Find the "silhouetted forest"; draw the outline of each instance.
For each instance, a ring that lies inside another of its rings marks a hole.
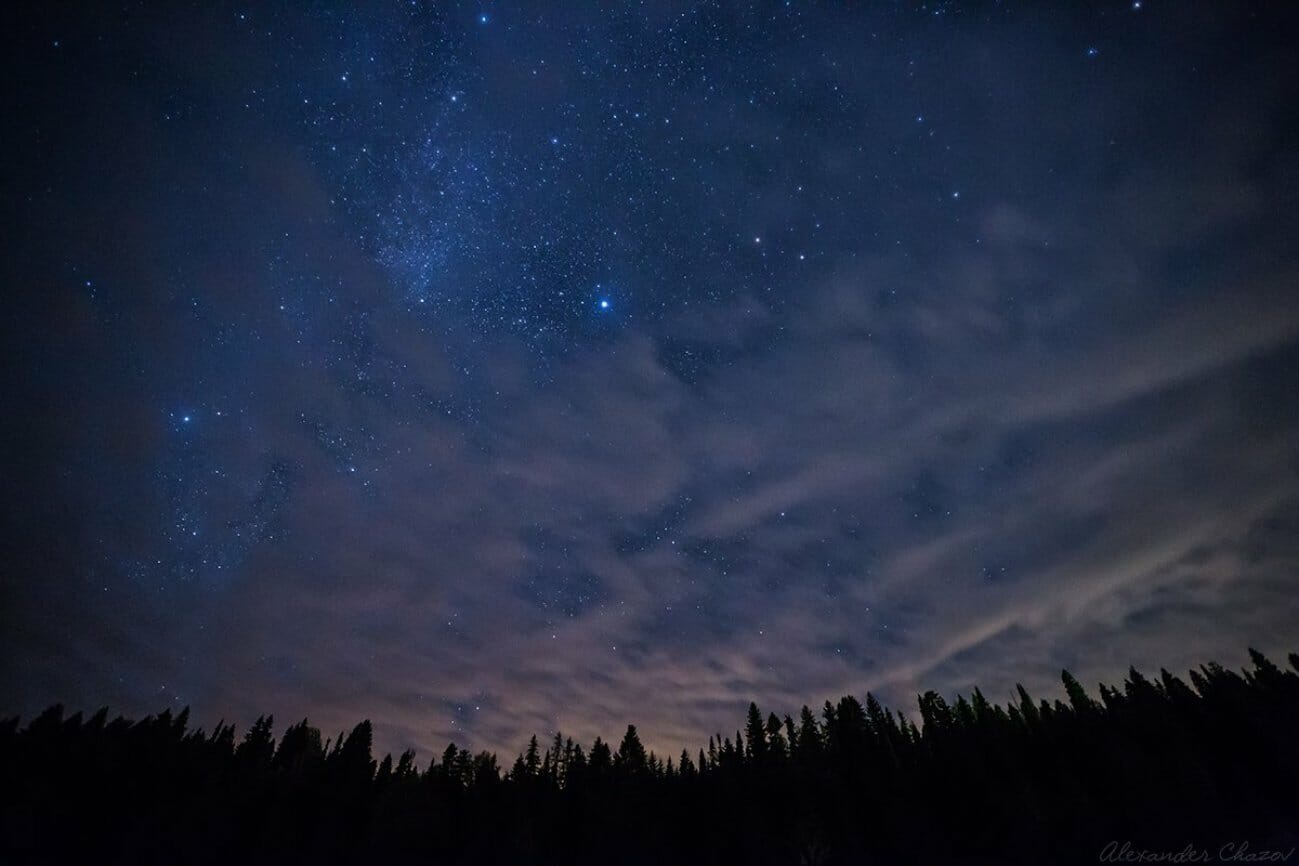
[[[1023,689],[1004,707],[977,691],[950,704],[933,691],[919,697],[920,725],[866,696],[864,702],[850,696],[783,718],[751,706],[740,730],[711,738],[705,748],[664,758],[647,751],[631,726],[616,746],[597,739],[588,748],[558,734],[544,743],[535,737],[507,769],[492,754],[449,747],[425,765],[411,752],[374,759],[370,721],[327,739],[304,719],[276,737],[269,715],[238,736],[231,724],[191,731],[187,710],[130,721],[101,710],[88,718],[55,705],[23,727],[17,718],[0,724],[0,863],[296,863],[617,864],[1097,863],[1110,843],[1131,842],[1131,851],[1176,852],[1193,845],[1220,863],[1223,855],[1290,851],[1299,839],[1299,679],[1251,649],[1252,669],[1236,673],[1211,662],[1181,679],[1164,670],[1153,680],[1132,669],[1120,689],[1102,685],[1094,698],[1065,670],[1066,701],[1036,701]]]

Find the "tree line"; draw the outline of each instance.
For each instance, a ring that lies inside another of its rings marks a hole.
[[[88,717],[53,706],[24,726],[15,717],[0,724],[0,863],[234,863],[626,864],[1093,863],[1193,849],[1218,858],[1224,849],[1278,859],[1299,842],[1299,656],[1290,654],[1288,671],[1251,649],[1252,668],[1236,672],[1211,662],[1189,672],[1189,683],[1165,670],[1151,679],[1132,669],[1120,687],[1101,685],[1094,698],[1067,670],[1062,675],[1067,700],[1034,700],[1021,685],[1005,706],[990,702],[978,689],[949,703],[934,691],[919,696],[919,723],[866,694],[782,717],[751,704],[740,730],[710,737],[706,747],[665,757],[647,750],[631,725],[616,746],[599,738],[586,747],[558,733],[544,742],[534,736],[506,771],[491,752],[472,753],[452,744],[422,767],[413,751],[374,758],[369,720],[329,739],[304,719],[275,736],[273,717],[263,716],[239,737],[233,724],[191,730],[188,709],[129,720],[102,709]]]

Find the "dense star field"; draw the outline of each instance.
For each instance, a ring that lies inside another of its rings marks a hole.
[[[7,24],[4,189],[3,543],[0,714],[32,715],[53,702],[137,715],[190,705],[196,722],[309,719],[330,733],[371,717],[376,749],[439,754],[447,742],[514,755],[532,734],[614,739],[634,721],[646,746],[670,755],[734,724],[751,700],[782,715],[851,692],[914,711],[917,692],[1058,695],[1062,666],[1086,684],[1120,680],[1129,666],[1184,670],[1209,657],[1238,667],[1249,644],[1278,659],[1299,646],[1299,255],[1299,65],[1295,6],[1279,3],[926,4],[664,3],[109,4],[30,4]]]

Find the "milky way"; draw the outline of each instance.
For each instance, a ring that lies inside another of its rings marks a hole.
[[[1063,665],[1089,683],[1127,670],[1299,649],[1299,373],[1296,20],[1284,5],[1115,3],[1051,11],[1036,4],[412,4],[320,5],[26,9],[12,26],[6,144],[5,499],[1,712],[29,714],[54,701],[137,714],[189,703],[200,720],[304,717],[330,731],[370,716],[381,747],[519,749],[530,733],[613,736],[634,721],[649,744],[672,750],[733,726],[750,699],[780,714],[867,689],[905,709],[924,688],[1005,696],[1017,681],[1049,694]]]

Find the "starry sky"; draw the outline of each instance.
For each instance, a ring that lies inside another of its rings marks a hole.
[[[6,26],[4,473],[0,712],[29,714],[52,702],[138,714],[191,704],[197,721],[309,718],[330,732],[372,717],[379,747],[520,749],[530,733],[616,737],[629,721],[661,752],[734,729],[750,699],[781,714],[849,692],[913,708],[917,691],[982,689],[1002,701],[1017,682],[1052,696],[1064,665],[1091,686],[1127,671],[1299,650],[1299,149],[1299,58],[1295,6],[1281,3],[561,3],[415,3],[31,4]]]

